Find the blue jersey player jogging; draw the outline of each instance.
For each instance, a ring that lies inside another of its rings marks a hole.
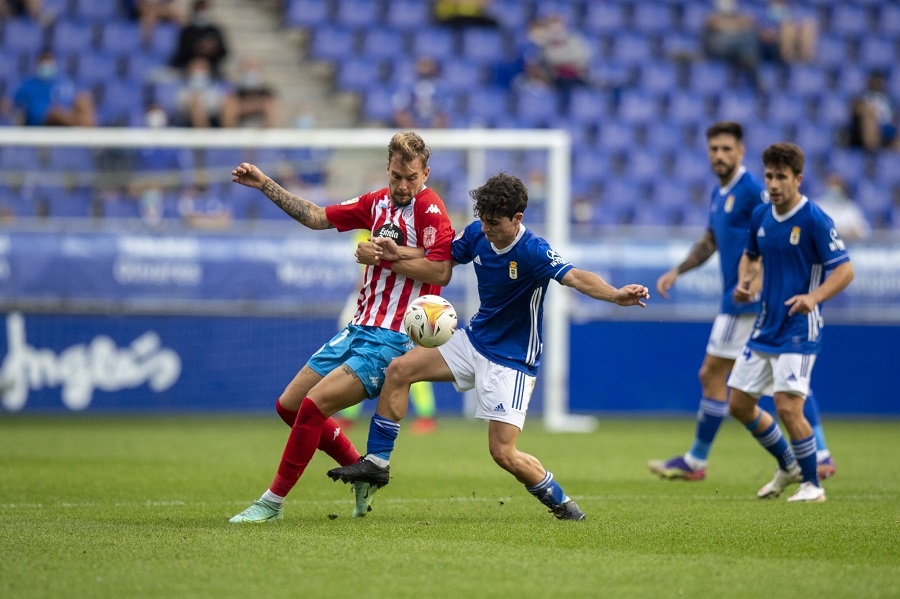
[[[787,215],[778,215],[770,205],[761,206],[753,214],[747,248],[747,256],[763,256],[762,308],[747,346],[759,352],[778,354],[783,353],[816,354],[820,351],[823,321],[819,304],[808,314],[789,314],[790,306],[784,304],[788,298],[812,292],[824,282],[826,272],[850,260],[845,245],[838,235],[831,218],[804,195],[797,204]]]
[[[477,351],[492,361],[535,376],[539,365],[542,349],[542,327],[544,299],[550,279],[559,281],[574,267],[557,254],[545,240],[521,225],[514,242],[508,247],[498,250],[487,240],[479,222],[472,222],[452,243],[452,256],[455,263],[462,264],[473,262],[477,278],[480,307],[468,326],[470,341]]]

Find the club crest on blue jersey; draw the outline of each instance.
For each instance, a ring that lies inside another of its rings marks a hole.
[[[509,264],[509,275],[510,279],[517,279],[518,276],[517,263],[518,262],[512,261]]]
[[[734,194],[729,194],[724,204],[724,211],[727,213],[732,213],[735,201],[735,197]]]
[[[801,231],[799,226],[794,226],[791,231],[789,241],[791,245],[799,245]]]

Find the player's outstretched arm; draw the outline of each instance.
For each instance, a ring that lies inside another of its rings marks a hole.
[[[326,218],[325,209],[308,200],[290,193],[277,184],[254,165],[247,163],[241,163],[232,172],[232,181],[248,187],[259,189],[274,203],[295,220],[311,229],[318,230],[333,228],[332,224]]]
[[[644,285],[632,284],[620,288],[616,288],[594,273],[572,267],[563,277],[561,283],[595,299],[626,306],[638,305],[642,307],[647,306],[643,300],[649,299],[649,291]]]
[[[717,245],[714,237],[712,231],[706,230],[703,236],[694,244],[685,260],[659,277],[656,284],[656,289],[664,299],[669,299],[668,290],[673,286],[680,275],[701,265],[707,261],[717,250]]]

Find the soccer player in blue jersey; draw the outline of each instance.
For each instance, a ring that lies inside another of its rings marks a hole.
[[[680,275],[702,265],[718,251],[723,294],[719,313],[714,321],[699,374],[702,395],[698,411],[694,442],[687,453],[665,460],[648,461],[649,470],[663,478],[699,481],[705,478],[709,453],[721,424],[728,413],[728,398],[727,379],[750,334],[760,307],[759,300],[736,304],[732,296],[738,280],[738,265],[747,241],[749,222],[753,210],[766,202],[764,185],[741,164],[744,158],[743,131],[740,123],[723,121],[711,125],[706,131],[708,158],[720,185],[711,192],[709,223],[703,235],[694,245],[685,260],[659,277],[656,288],[662,297],[668,299],[670,290]],[[834,474],[835,466],[825,441],[814,396],[810,393],[805,404],[806,415],[817,436],[819,478],[828,478]]]
[[[480,301],[479,309],[467,327],[459,329],[445,345],[430,349],[419,347],[392,361],[369,429],[368,454],[355,464],[329,471],[329,477],[346,482],[368,481],[377,488],[389,483],[389,458],[399,431],[399,421],[406,415],[409,385],[420,380],[453,382],[459,391],[475,389],[477,399],[476,418],[488,421],[489,452],[496,463],[520,482],[560,520],[583,520],[585,515],[535,457],[517,449],[516,442],[524,423],[541,356],[543,301],[551,279],[591,297],[623,306],[644,306],[649,293],[645,286],[632,284],[617,289],[592,272],[578,269],[558,255],[545,240],[533,234],[521,223],[528,199],[527,190],[518,178],[502,173],[491,177],[483,186],[471,192],[477,221],[470,224],[452,243],[453,264],[474,264]],[[393,258],[393,244],[379,242],[385,251],[381,259]]]
[[[842,291],[855,276],[847,250],[830,217],[798,191],[803,178],[804,154],[799,147],[790,143],[776,143],[766,148],[762,155],[766,188],[771,204],[758,207],[751,216],[747,246],[740,261],[734,299],[738,302],[750,302],[754,296],[758,278],[762,278],[762,306],[751,335],[728,380],[731,396],[728,409],[778,461],[778,468],[773,479],[757,492],[760,498],[776,497],[800,474],[802,478],[800,489],[787,500],[793,502],[823,502],[826,497],[817,477],[815,436],[803,410],[804,400],[809,391],[811,374],[822,342],[823,319],[820,305]],[[789,447],[771,415],[757,406],[761,395],[773,395],[776,412],[787,430],[791,442]]]

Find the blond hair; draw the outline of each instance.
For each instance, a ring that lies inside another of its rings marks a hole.
[[[416,132],[409,130],[396,133],[391,139],[388,145],[388,163],[394,155],[398,155],[402,163],[407,164],[415,160],[417,157],[421,159],[422,168],[427,167],[428,160],[430,156],[430,150],[423,140]]]

